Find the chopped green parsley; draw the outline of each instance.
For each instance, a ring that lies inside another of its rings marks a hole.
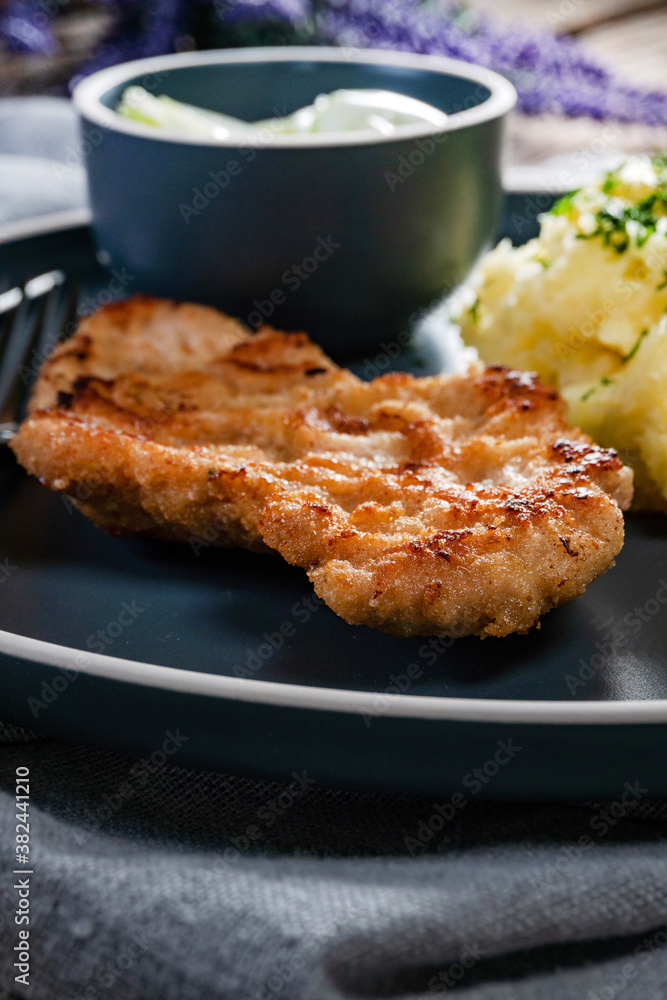
[[[666,213],[657,209],[667,205],[667,185],[664,190],[658,190],[634,205],[626,206],[617,199],[611,199],[606,206],[595,213],[596,228],[589,236],[581,234],[581,238],[590,238],[601,235],[604,245],[622,254],[630,244],[630,235],[627,228],[630,221],[636,222],[635,242],[638,247],[643,246],[651,234],[655,232],[658,219]]]
[[[627,362],[635,356],[639,349],[643,340],[648,334],[648,329],[643,329],[639,335],[637,340],[631,349],[623,358],[623,362]]]
[[[581,397],[580,401],[583,402],[587,401],[597,390],[601,386],[608,386],[613,384],[613,380],[608,376],[603,376],[599,381],[598,385],[595,385],[589,388]]]
[[[579,189],[565,195],[558,200],[549,211],[549,214],[556,216],[568,216],[574,206],[574,198],[579,193]]]

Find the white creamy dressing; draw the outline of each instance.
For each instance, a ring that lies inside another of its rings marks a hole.
[[[388,137],[400,134],[401,129],[418,125],[430,125],[439,130],[447,128],[447,115],[433,106],[405,95],[389,91],[365,89],[343,89],[318,96],[312,104],[301,108],[289,115],[253,122],[246,121],[177,101],[164,95],[155,96],[139,86],[129,86],[124,92],[116,110],[123,117],[169,131],[220,141],[260,141],[268,136],[288,136],[362,131]]]

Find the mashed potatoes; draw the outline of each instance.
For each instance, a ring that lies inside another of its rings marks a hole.
[[[569,403],[571,420],[604,445],[616,448],[625,462],[636,469],[636,506],[667,510],[667,157],[635,157],[594,184],[562,199],[541,220],[541,236],[516,249],[505,240],[482,260],[456,316],[466,342],[475,346],[484,360],[532,369],[557,386]]]

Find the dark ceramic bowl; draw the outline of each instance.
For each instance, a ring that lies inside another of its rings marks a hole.
[[[348,352],[394,337],[420,312],[461,282],[494,233],[501,200],[499,157],[502,121],[515,102],[515,90],[504,78],[481,68],[441,58],[383,51],[287,47],[188,53],[141,60],[100,71],[78,84],[73,98],[81,119],[94,225],[101,260],[115,271],[128,294],[135,291],[213,304],[255,326],[264,321],[283,329],[304,329],[333,353]],[[302,137],[263,137],[244,147],[186,138],[121,118],[112,110],[129,84],[249,120],[287,114],[321,94],[341,88],[377,88],[405,93],[451,114],[446,133],[431,125],[415,126],[405,137],[389,139],[366,133],[313,135],[305,146]]]

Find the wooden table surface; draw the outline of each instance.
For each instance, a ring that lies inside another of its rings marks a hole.
[[[631,85],[667,90],[667,2],[663,0],[468,0],[468,6],[499,18],[578,38],[598,60]],[[61,51],[49,58],[21,57],[0,52],[0,95],[40,93],[61,93],[64,85],[111,24],[111,16],[107,5],[87,3],[82,0],[69,0],[54,25]],[[585,157],[598,148],[603,125],[590,119],[565,119],[552,116],[528,117],[514,114],[508,125],[507,160],[509,164],[527,165],[561,161],[581,151]],[[610,158],[619,157],[626,153],[667,147],[667,128],[649,128],[638,124],[615,127],[615,136],[603,155]]]
[[[630,85],[667,91],[667,3],[662,0],[468,0],[468,6],[508,20],[574,37],[601,63]],[[597,156],[603,125],[589,119],[564,119],[553,116],[528,117],[515,114],[509,122],[507,156],[509,164],[539,164],[549,161],[581,161],[580,153],[587,158]],[[598,159],[610,161],[627,153],[650,151],[657,148],[667,148],[667,128],[652,128],[640,125],[614,125],[615,135]]]

